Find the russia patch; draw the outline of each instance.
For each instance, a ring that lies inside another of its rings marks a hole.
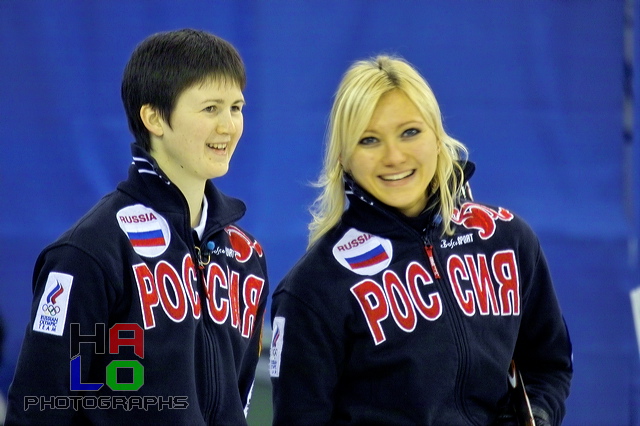
[[[269,362],[270,377],[279,377],[281,358],[283,347],[283,343],[285,327],[285,317],[276,316],[273,321],[272,336],[270,350],[270,364]]]
[[[390,240],[366,233],[353,228],[348,230],[341,239],[334,246],[332,251],[335,258],[341,265],[357,274],[368,276],[376,274],[388,267],[391,261],[393,252]]]
[[[33,330],[39,332],[60,336],[62,336],[66,320],[68,302],[73,281],[73,276],[67,274],[56,272],[50,272],[34,319]]]
[[[166,220],[154,210],[140,204],[124,207],[115,214],[119,225],[122,230],[128,237],[135,252],[144,257],[156,257],[162,254],[167,248],[170,242],[171,236],[168,224]]]

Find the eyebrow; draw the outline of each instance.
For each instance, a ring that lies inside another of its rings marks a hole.
[[[429,125],[422,119],[412,119],[405,122],[400,123],[396,128],[400,128],[412,125]],[[376,133],[376,131],[369,128],[366,128],[363,133]]]
[[[214,102],[212,103],[222,104],[226,102],[222,99],[204,99],[201,103],[207,103]],[[245,104],[246,103],[244,99],[240,98],[230,103],[233,104],[241,103]]]
[[[413,119],[406,121],[407,122],[400,123],[398,127],[402,127],[414,124],[426,124],[426,122],[422,119]]]

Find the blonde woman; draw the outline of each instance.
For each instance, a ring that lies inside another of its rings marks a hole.
[[[561,424],[572,376],[571,345],[546,262],[537,237],[523,220],[509,210],[472,201],[467,183],[474,170],[464,145],[445,133],[438,104],[425,79],[405,59],[380,56],[352,64],[339,86],[332,109],[323,171],[318,183],[322,191],[313,208],[308,251],[278,285],[273,297],[270,375],[273,383],[274,424],[366,424],[473,425],[509,424],[522,415],[536,418],[537,424]],[[526,388],[512,386],[520,376],[512,376],[512,360],[518,368]]]

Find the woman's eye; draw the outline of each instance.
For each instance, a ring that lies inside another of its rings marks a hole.
[[[234,112],[241,112],[242,110],[242,106],[238,105],[235,105],[231,107],[231,110]]]
[[[403,137],[411,137],[416,135],[420,133],[420,130],[413,128],[412,128],[403,132]]]
[[[369,145],[375,143],[377,140],[373,137],[365,137],[359,141],[359,144],[364,145]]]
[[[204,108],[204,111],[207,112],[216,112],[217,110],[217,106],[213,105],[212,105]]]

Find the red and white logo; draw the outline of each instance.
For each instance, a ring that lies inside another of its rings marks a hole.
[[[229,235],[229,239],[232,247],[235,252],[235,257],[238,262],[244,263],[250,259],[251,255],[255,252],[259,257],[263,257],[263,250],[260,244],[256,240],[252,241],[244,232],[234,225],[230,225],[225,228],[226,233]]]
[[[485,206],[476,203],[466,202],[459,209],[455,208],[451,219],[453,223],[464,226],[465,228],[478,230],[478,235],[484,240],[491,238],[495,232],[497,220],[510,221],[514,218],[513,214],[500,206],[497,211]]]

